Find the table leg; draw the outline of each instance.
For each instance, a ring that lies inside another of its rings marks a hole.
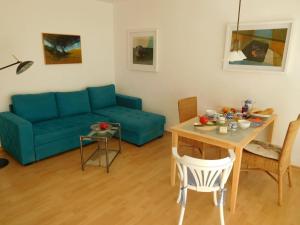
[[[99,168],[101,165],[101,148],[100,143],[101,142],[97,141],[97,146],[98,158]]]
[[[83,172],[84,168],[84,163],[83,154],[83,150],[82,141],[83,141],[81,137],[80,138],[80,147],[81,161],[81,168]]]
[[[107,173],[109,173],[109,167],[108,152],[108,142],[106,138],[105,140],[105,147],[106,161],[106,165]]]
[[[242,155],[243,148],[241,147],[236,147],[235,151],[236,157],[233,168],[232,184],[231,193],[230,205],[231,213],[233,214],[235,211],[236,207],[236,203],[238,190],[239,178],[241,165]]]
[[[119,151],[120,153],[122,149],[120,148],[122,148],[121,143],[121,139],[122,141],[121,136],[121,127],[119,124]]]
[[[176,161],[174,157],[172,156],[172,152],[171,154],[171,186],[174,186],[176,181]],[[172,132],[172,147],[174,147],[178,148],[178,134],[176,132]]]

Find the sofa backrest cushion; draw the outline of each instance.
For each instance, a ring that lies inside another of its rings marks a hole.
[[[88,92],[89,92],[89,96],[92,109],[92,110],[96,110],[101,109],[107,107],[116,105],[116,98],[115,87],[112,83],[112,85],[103,86],[99,87],[91,87],[87,88]]]
[[[91,109],[89,100],[88,91],[84,90],[83,91],[67,92],[60,92],[56,93],[56,97],[59,115],[62,117],[67,116],[82,114],[91,112]]]
[[[56,103],[55,94],[53,93],[43,93],[39,94],[32,94],[16,95],[12,96],[12,101],[14,112],[14,113],[27,120],[31,122],[35,122],[52,119],[58,117],[58,112]]]

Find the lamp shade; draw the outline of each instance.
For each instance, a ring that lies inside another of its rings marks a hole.
[[[234,62],[241,61],[247,58],[241,50],[233,50],[235,51],[231,51],[229,55],[229,62]]]
[[[17,68],[16,73],[17,74],[19,74],[25,71],[30,67],[33,65],[33,61],[23,61],[25,62],[20,62],[20,63]]]

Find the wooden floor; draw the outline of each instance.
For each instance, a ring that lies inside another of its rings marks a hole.
[[[176,203],[178,187],[170,187],[170,165],[171,135],[167,135],[140,148],[126,143],[123,144],[123,151],[113,163],[109,174],[102,168],[89,166],[83,173],[80,168],[80,161],[79,150],[75,150],[25,167],[20,165],[6,155],[10,160],[10,165],[0,171],[0,225],[7,225],[132,225],[174,225],[178,223],[179,207]],[[225,211],[226,225],[300,225],[300,170],[294,168],[294,187],[289,190],[286,179],[284,187],[284,203],[282,207],[277,206],[277,188],[274,181],[265,174],[257,172],[241,173],[237,209],[234,215],[230,216],[228,207]],[[214,207],[212,201],[212,195],[208,193],[202,193],[188,192],[187,208],[184,220],[184,225],[219,225],[218,208]],[[90,144],[88,151],[92,150],[95,146]]]

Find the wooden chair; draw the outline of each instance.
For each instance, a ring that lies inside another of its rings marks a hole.
[[[224,187],[226,183],[232,169],[233,163],[235,159],[235,155],[233,150],[228,150],[230,156],[222,159],[212,160],[207,160],[194,158],[187,156],[180,157],[177,152],[177,148],[173,147],[172,150],[173,157],[175,158],[178,170],[178,174],[180,179],[180,185],[179,194],[177,202],[181,205],[181,209],[180,214],[178,225],[182,225],[185,211],[187,196],[187,189],[199,192],[213,192],[213,196],[214,204],[220,208],[220,221],[221,225],[224,225],[224,214],[223,210],[224,200],[224,193],[226,190]],[[219,199],[217,197],[217,192],[220,192]]]
[[[179,122],[181,123],[193,118],[197,116],[197,98],[195,95],[194,97],[190,97],[182,99],[181,98],[178,102]]]
[[[264,171],[274,179],[278,184],[278,204],[282,205],[283,176],[287,171],[289,182],[289,186],[292,187],[292,175],[290,162],[291,160],[291,153],[292,149],[298,130],[300,126],[300,114],[297,120],[290,122],[285,138],[282,148],[271,144],[255,140],[251,142],[245,147],[242,158],[242,167],[246,166],[246,169],[242,168],[242,170],[260,170]]]
[[[197,110],[197,97],[195,96],[191,97],[185,98],[178,100],[178,108],[179,118],[179,122],[182,123],[195,117],[198,115]],[[180,144],[181,146],[185,146],[195,148],[197,148],[200,152],[203,158],[204,156],[204,152],[203,143],[197,141],[182,137],[179,138]]]

